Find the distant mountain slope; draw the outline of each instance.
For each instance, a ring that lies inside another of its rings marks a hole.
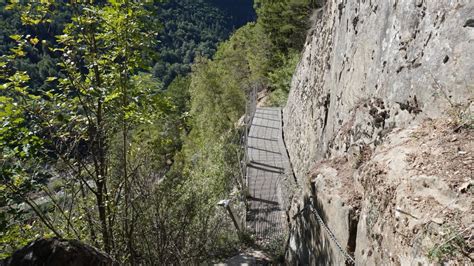
[[[159,20],[164,27],[158,37],[159,42],[158,49],[159,56],[153,70],[154,76],[162,81],[165,87],[177,76],[187,74],[190,70],[190,66],[196,55],[211,57],[216,50],[218,43],[228,38],[233,31],[246,23],[255,19],[255,13],[252,0],[170,0],[163,3],[158,3],[156,17],[151,17],[149,21]],[[18,12],[5,9],[6,3],[0,3],[0,56],[8,54],[15,43],[9,36],[15,34],[29,34],[51,43],[55,42],[55,36],[61,33],[63,25],[69,20],[70,10],[63,6],[52,13],[53,22],[47,27],[43,27],[35,30],[27,27],[21,26]],[[31,77],[31,86],[36,89],[43,89],[51,85],[44,82],[48,76],[58,76],[56,66],[57,62],[56,55],[45,49],[42,44],[38,44],[35,51],[25,58],[17,61],[22,69],[28,72]]]
[[[211,57],[214,53],[219,42],[225,40],[233,31],[246,23],[255,19],[255,14],[252,0],[171,0],[163,4],[157,13],[158,18],[163,24],[164,29],[159,37],[160,42],[159,47],[160,59],[155,65],[153,71],[154,77],[161,79],[166,87],[177,75],[184,75],[190,71],[190,65],[197,55]]]

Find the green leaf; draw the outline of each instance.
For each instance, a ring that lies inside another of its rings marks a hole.
[[[32,38],[29,40],[31,44],[35,46],[39,41],[39,39],[35,37],[33,38]]]
[[[13,10],[16,6],[18,4],[18,0],[14,1],[13,0],[11,1],[12,3],[5,6],[5,10]]]
[[[0,86],[0,90],[1,89],[5,90],[8,89],[11,84],[11,82],[8,82],[3,84]]]
[[[9,49],[17,56],[22,57],[26,55],[26,53],[27,52],[23,51],[22,47],[18,47],[14,48]]]
[[[104,103],[107,103],[119,97],[122,94],[119,92],[114,92],[114,93],[107,95],[104,100]]]
[[[14,35],[10,35],[9,37],[14,40],[16,41],[20,41],[21,39],[21,35],[16,34]]]

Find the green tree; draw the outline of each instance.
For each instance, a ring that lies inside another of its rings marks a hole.
[[[43,152],[48,151],[60,162],[54,165],[69,175],[85,190],[84,197],[91,195],[95,198],[95,214],[89,216],[90,238],[92,242],[97,242],[108,252],[124,253],[124,260],[133,264],[136,260],[134,237],[135,229],[133,223],[139,216],[133,206],[135,198],[134,180],[136,173],[132,167],[130,130],[141,124],[150,123],[159,113],[156,106],[164,103],[157,100],[155,96],[157,89],[142,86],[133,80],[138,70],[146,68],[148,55],[154,46],[155,32],[147,20],[149,9],[145,3],[133,1],[110,1],[103,3],[66,4],[73,10],[71,22],[66,24],[63,33],[57,38],[58,46],[53,50],[63,54],[60,68],[62,77],[47,77],[48,81],[54,84],[55,89],[36,93],[26,84],[30,78],[26,72],[5,73],[3,88],[6,93],[2,94],[2,122],[9,123],[13,129],[24,132],[25,137],[15,147],[9,132],[2,130],[2,150],[13,151],[8,158],[2,158],[2,172],[12,172],[2,180],[2,189],[9,189],[12,194],[16,193],[9,184],[16,184],[15,189],[25,183],[17,180],[22,176],[31,179],[34,175],[22,174],[31,161],[38,157],[29,147],[34,147]],[[11,4],[10,8],[18,8],[23,11],[22,22],[32,26],[50,22],[48,10],[65,4],[45,1],[41,3],[30,3],[25,5]],[[36,36],[13,36],[19,45],[12,50],[17,57],[26,55],[27,48],[40,42]],[[59,236],[63,235],[45,218],[43,222]],[[2,63],[3,68],[13,67],[13,61]],[[99,223],[100,239],[96,239],[95,229]],[[26,129],[22,125],[26,120],[28,125]],[[96,216],[98,223],[94,222]]]
[[[280,1],[264,0],[255,0],[255,8],[258,15],[258,19],[267,35],[278,50],[278,51],[286,54],[292,49],[297,50],[301,50],[305,41],[306,31],[308,28],[308,20],[311,10],[317,6],[316,1],[308,0],[284,0]]]
[[[273,106],[284,106],[286,103],[291,85],[292,76],[296,68],[297,63],[299,62],[300,56],[298,51],[290,51],[287,56],[281,54],[282,58],[280,59],[283,63],[282,66],[271,71],[268,75],[270,85],[273,90],[270,96],[268,101],[268,105]]]

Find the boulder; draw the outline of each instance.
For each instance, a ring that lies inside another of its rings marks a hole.
[[[22,248],[13,253],[11,257],[7,258],[0,262],[0,266],[31,266],[40,265],[57,266],[64,265],[79,266],[112,265],[119,265],[110,256],[93,247],[76,240],[68,240],[56,238],[52,238],[46,239],[42,238],[31,242]]]

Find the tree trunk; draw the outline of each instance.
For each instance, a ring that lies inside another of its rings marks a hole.
[[[107,220],[106,208],[104,200],[104,184],[102,180],[97,181],[97,196],[96,194],[98,208],[99,212],[99,218],[101,225],[101,230],[105,252],[110,253],[110,238],[108,229]]]

